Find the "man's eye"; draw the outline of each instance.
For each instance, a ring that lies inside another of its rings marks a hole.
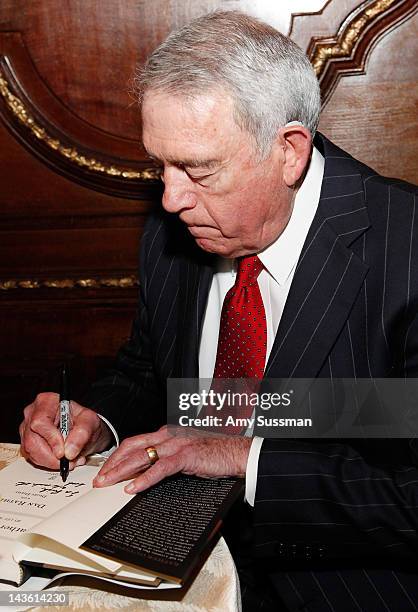
[[[192,181],[199,183],[212,176],[213,173],[206,174],[202,175],[197,175],[186,171],[187,174]]]

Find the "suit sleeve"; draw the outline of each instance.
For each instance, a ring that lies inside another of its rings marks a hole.
[[[388,558],[400,562],[418,558],[418,443],[415,439],[341,440],[265,440],[260,453],[255,504],[255,523],[257,556],[274,558],[284,563],[295,562],[310,563],[318,561],[325,562],[337,559],[364,563],[365,558],[372,557],[381,562]],[[418,378],[418,317],[414,318],[407,332],[403,358],[404,376]]]
[[[94,383],[91,388],[83,399],[83,403],[108,419],[113,425],[121,438],[157,429],[166,422],[165,388],[157,377],[153,361],[149,331],[146,288],[147,268],[148,239],[152,231],[152,226],[149,222],[141,242],[140,265],[140,284],[138,309],[132,325],[130,337],[118,352],[114,365],[104,378]]]

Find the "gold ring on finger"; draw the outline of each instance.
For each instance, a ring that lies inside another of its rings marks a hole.
[[[159,457],[156,448],[153,446],[148,446],[150,447],[146,447],[145,450],[148,455],[151,466],[159,460]]]

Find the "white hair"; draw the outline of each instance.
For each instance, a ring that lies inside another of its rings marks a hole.
[[[299,121],[314,135],[318,124],[320,111],[320,93],[318,81],[308,58],[294,42],[269,25],[238,11],[215,11],[194,20],[180,29],[171,33],[167,38],[149,57],[144,67],[138,70],[135,82],[140,101],[148,90],[190,97],[221,89],[225,90],[232,98],[234,106],[234,118],[238,126],[252,135],[262,156],[268,153],[280,127],[291,121]]]

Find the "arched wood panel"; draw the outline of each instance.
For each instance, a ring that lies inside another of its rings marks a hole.
[[[392,30],[376,45],[368,60],[365,74],[341,79],[323,112],[320,127],[325,134],[356,157],[368,164],[384,175],[393,176],[418,184],[418,88],[417,69],[418,47],[418,12],[400,27]]]

